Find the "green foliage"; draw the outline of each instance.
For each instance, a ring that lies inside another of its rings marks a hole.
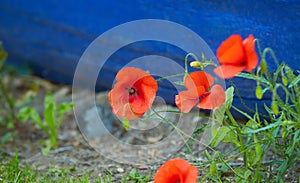
[[[73,176],[72,174],[75,170],[75,168],[74,167],[66,168],[51,168],[43,175],[42,175],[37,171],[30,168],[30,166],[26,165],[22,168],[21,168],[18,156],[18,151],[16,151],[15,155],[8,163],[0,162],[0,182],[7,183],[15,182],[20,183],[41,182],[48,183],[57,182],[62,183],[66,182],[75,183],[87,183],[91,182],[91,179],[90,174],[84,174],[80,177]],[[110,183],[112,182],[109,175],[105,179],[101,179],[99,176],[98,179],[93,182],[97,183]]]
[[[103,177],[98,177],[98,178],[97,182],[102,183],[112,183],[112,179],[110,174],[109,173],[107,174],[106,175],[103,179]]]
[[[16,131],[14,131],[15,127],[16,120],[15,109],[15,102],[11,96],[9,95],[8,90],[5,84],[4,80],[5,76],[4,71],[4,64],[6,59],[8,55],[6,51],[4,50],[2,46],[2,42],[0,42],[0,101],[1,105],[0,110],[0,129],[5,129],[5,134],[1,137],[1,141],[0,145],[5,143],[11,139],[16,135]]]
[[[233,150],[238,150],[237,154],[233,157],[243,157],[243,165],[238,168],[230,169],[234,174],[235,182],[248,182],[251,176],[251,182],[263,182],[261,181],[283,182],[282,178],[288,169],[294,169],[297,161],[299,161],[300,157],[300,106],[299,75],[299,71],[294,72],[286,65],[282,63],[273,74],[269,74],[264,57],[261,66],[256,74],[250,73],[242,73],[238,76],[247,79],[255,80],[258,84],[255,93],[258,99],[261,99],[264,93],[268,91],[272,93],[272,102],[270,106],[264,105],[268,115],[261,119],[261,115],[257,109],[252,116],[237,108],[230,105],[225,109],[226,115],[222,117],[220,111],[224,110],[225,104],[219,108],[214,110],[212,114],[214,120],[221,126],[213,128],[213,136],[211,144],[212,148],[218,147],[221,142],[226,143],[233,143],[235,147]],[[222,173],[222,169],[215,169],[217,161],[221,166],[232,167],[232,163],[228,162],[224,162],[225,157],[233,152],[229,151],[213,157],[208,158],[210,165],[210,175],[214,171],[214,176],[208,176],[212,181],[220,182]],[[245,124],[237,122],[230,113],[230,107],[245,116],[248,120]],[[265,163],[266,151],[272,152],[275,158]],[[273,172],[267,172],[269,165],[276,167]],[[264,50],[264,56],[268,51],[275,57],[271,49]],[[226,101],[231,104],[232,98],[227,97]],[[279,90],[283,91],[284,95],[278,96]]]
[[[272,95],[272,101],[270,105],[264,104],[267,115],[262,115],[261,111],[257,110],[251,115],[231,105],[235,89],[237,88],[232,87],[226,90],[226,102],[218,108],[213,110],[211,115],[212,129],[212,140],[209,148],[212,154],[211,156],[206,150],[204,154],[208,161],[199,164],[199,168],[205,167],[203,171],[207,174],[200,180],[203,182],[209,180],[215,182],[222,182],[227,179],[222,175],[230,172],[235,182],[283,182],[283,178],[287,170],[294,171],[296,163],[300,161],[300,71],[294,71],[284,63],[279,65],[274,53],[269,47],[259,54],[262,56],[260,67],[258,67],[256,73],[241,73],[237,76],[249,80],[254,80],[258,83],[254,94],[260,100],[267,91]],[[265,57],[267,53],[270,53],[278,67],[272,74],[268,71]],[[232,109],[246,117],[248,120],[244,123],[237,121],[231,114]],[[224,151],[216,150],[221,143],[228,143],[232,144],[232,148],[227,149]],[[232,162],[238,158],[243,160],[241,163]],[[271,157],[266,153],[267,151],[273,155]],[[265,160],[270,157],[274,159]],[[195,143],[198,141],[193,138]],[[205,169],[209,166],[208,170]]]
[[[8,55],[7,53],[3,48],[1,40],[0,42],[0,71],[2,69],[5,61]]]
[[[65,113],[69,111],[73,108],[73,104],[63,103],[62,103],[57,106],[56,102],[54,98],[51,94],[47,94],[45,97],[44,102],[44,119],[43,121],[36,109],[32,107],[28,106],[21,109],[18,114],[18,119],[23,122],[30,120],[34,123],[39,126],[42,131],[47,135],[48,139],[46,140],[42,140],[41,143],[45,147],[41,150],[43,150],[43,154],[48,154],[51,148],[57,148],[57,142],[58,136],[60,129],[61,123],[63,119]]]
[[[13,82],[17,81],[16,78],[18,75],[17,69],[6,64],[5,65],[5,61],[8,55],[6,51],[3,48],[0,41],[0,101],[1,105],[0,110],[0,133],[5,135],[1,136],[0,142],[0,146],[14,139],[18,132],[22,130],[19,128],[20,124],[17,118],[17,114],[19,109],[29,104],[37,93],[37,89],[36,85],[32,85],[36,90],[33,89],[28,91],[23,95],[17,98],[13,91],[11,91]]]
[[[0,163],[0,182],[8,183],[11,182],[32,182],[32,181],[37,179],[37,173],[29,168],[29,166],[25,166],[22,170],[19,166],[18,151],[16,151],[15,156],[15,157],[10,160],[8,164]]]
[[[130,122],[129,121],[125,116],[122,121],[123,126],[126,131],[128,131],[130,126]]]
[[[123,178],[122,183],[125,183],[130,181],[131,182],[140,183],[144,183],[150,181],[150,177],[147,175],[141,174],[140,175],[134,167],[130,172],[129,174],[128,174]]]

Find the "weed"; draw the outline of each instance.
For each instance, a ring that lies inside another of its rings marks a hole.
[[[147,175],[141,174],[140,175],[134,167],[130,172],[130,173],[125,176],[122,181],[122,183],[125,183],[131,181],[131,182],[140,183],[144,183],[150,181],[150,177]]]
[[[51,94],[48,93],[45,97],[44,102],[44,119],[43,121],[36,109],[30,106],[25,107],[20,110],[18,114],[18,119],[23,122],[30,120],[34,123],[39,126],[42,131],[47,135],[48,139],[46,140],[41,140],[41,144],[44,145],[42,151],[44,155],[48,154],[51,148],[52,148],[56,149],[58,146],[57,141],[60,128],[63,118],[66,112],[70,111],[73,107],[73,104],[64,102],[60,104],[57,106],[56,102],[54,98]]]

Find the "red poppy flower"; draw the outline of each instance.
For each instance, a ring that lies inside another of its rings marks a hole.
[[[113,113],[120,117],[124,118],[125,117],[130,120],[141,117],[143,114],[149,110],[155,98],[158,87],[156,80],[148,73],[142,70],[137,68],[130,67],[122,69],[118,72],[116,78],[116,82],[113,88],[109,93],[108,96],[112,109]]]
[[[216,85],[212,86],[214,82],[214,81],[213,77],[209,74],[202,71],[195,71],[197,72],[193,72],[186,77],[184,81],[184,84],[187,89],[187,90],[181,92],[177,95],[175,97],[175,102],[177,106],[182,112],[187,113],[195,106],[196,106],[202,109],[213,109],[220,106],[225,102],[225,97],[226,99],[225,93],[223,89],[220,85]]]
[[[235,76],[239,73],[243,71],[245,69],[248,73],[252,70],[257,66],[258,62],[258,57],[255,51],[255,45],[254,36],[250,35],[244,40],[243,41],[240,35],[233,35],[223,42],[217,50],[217,51],[216,55],[218,59],[221,66],[218,67],[214,69],[214,71],[219,77],[224,79],[231,78]]]
[[[155,176],[154,179],[154,183],[196,183],[198,175],[198,171],[196,167],[191,165],[186,161],[182,159],[178,158],[174,159],[172,159],[163,164],[157,171]]]

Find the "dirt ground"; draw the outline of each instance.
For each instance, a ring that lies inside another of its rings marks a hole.
[[[19,157],[22,165],[28,164],[32,168],[37,170],[42,174],[47,172],[51,168],[72,168],[72,174],[79,177],[89,172],[91,173],[91,179],[97,179],[98,176],[104,176],[109,173],[111,176],[113,182],[120,182],[125,175],[129,173],[132,168],[136,168],[139,173],[148,175],[153,177],[157,168],[164,162],[160,160],[155,163],[148,164],[146,160],[138,165],[130,165],[126,163],[120,163],[110,160],[115,158],[119,160],[130,161],[124,152],[131,149],[121,149],[122,152],[118,153],[112,152],[116,157],[110,155],[111,159],[109,159],[90,146],[80,131],[74,116],[74,112],[68,112],[63,121],[59,137],[59,148],[51,151],[49,155],[46,156],[42,155],[41,149],[38,141],[46,138],[42,131],[36,126],[31,123],[20,124],[18,125],[19,133],[14,141],[7,143],[2,147],[0,149],[2,153],[2,159],[6,156],[14,157],[16,147],[19,152]],[[162,126],[163,131],[153,131],[147,136],[134,132],[130,135],[126,135],[126,131],[120,125],[113,123],[111,127],[111,132],[120,139],[133,144],[140,144],[158,141],[163,138],[165,133],[170,131],[170,127]],[[58,102],[59,101],[72,101],[71,96],[71,87],[67,86],[57,85],[38,79],[42,83],[42,90],[33,103],[34,107],[41,109],[40,111],[42,114],[43,104],[43,97],[47,91],[52,91]],[[285,176],[286,182],[298,182],[300,168],[298,168],[296,172],[289,171]],[[182,157],[188,160],[188,155],[185,153],[187,148],[184,148],[169,156],[168,159],[172,157]],[[106,94],[102,93],[97,95],[98,99],[101,100]],[[84,100],[83,96],[87,93],[78,93],[78,96]],[[201,162],[205,157],[201,157],[201,153],[199,153],[199,159]],[[98,146],[101,148],[108,148],[109,144],[104,144],[104,147]],[[226,145],[221,145],[220,149],[227,149]],[[230,173],[226,179],[230,181]],[[19,81],[16,88],[20,89],[18,85],[21,85]],[[200,172],[200,176],[205,173],[204,172]],[[171,143],[169,147],[173,147]],[[164,155],[162,151],[162,156]]]

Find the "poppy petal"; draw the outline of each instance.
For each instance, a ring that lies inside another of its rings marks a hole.
[[[249,72],[255,68],[258,64],[258,56],[255,50],[255,41],[254,36],[250,34],[243,42],[245,48],[247,60],[246,58],[246,71]]]
[[[196,167],[192,166],[190,166],[187,171],[186,177],[185,178],[184,183],[194,183],[194,182],[196,183],[197,181],[198,173],[198,169]]]
[[[153,77],[148,73],[142,70],[137,68],[129,67],[130,68],[125,68],[121,70],[117,73],[116,79],[117,81],[114,85],[113,89],[109,93],[108,98],[112,108],[114,114],[120,117],[125,117],[130,120],[141,117],[145,112],[149,110],[153,102],[158,88],[157,83]],[[133,88],[135,93],[128,93]]]
[[[123,110],[123,106],[127,104],[129,99],[128,98],[127,92],[124,88],[125,86],[121,83],[116,83],[113,89],[109,92],[108,97],[110,103],[112,108],[113,113],[115,113],[118,117],[119,115],[117,114],[121,114]]]
[[[208,95],[203,98],[197,106],[198,107],[202,109],[214,109],[220,106],[225,102],[226,98],[226,97],[223,87],[219,85],[214,85],[211,89],[211,90]]]
[[[139,113],[144,113],[150,109],[155,98],[158,87],[157,83],[153,77],[149,75],[149,76],[144,77],[134,84],[134,87],[136,87],[138,94],[137,96],[134,96],[132,102],[130,102],[132,107],[133,111]]]
[[[154,183],[173,183],[177,182],[186,183],[195,183],[197,182],[198,172],[197,168],[191,165],[186,161],[182,159],[178,158],[173,159],[169,160],[165,163],[158,169],[154,178]]]
[[[225,64],[220,66],[219,66],[214,69],[215,74],[219,77],[224,79],[228,79],[233,77],[235,76],[244,70],[245,66],[241,66],[229,65]]]
[[[199,99],[198,94],[193,90],[186,90],[179,93],[179,94],[175,96],[175,103],[178,108],[183,112],[186,113],[190,112],[190,111],[197,103]],[[205,91],[203,87],[202,86],[203,94]],[[199,89],[200,91],[200,88]]]
[[[195,89],[196,87],[203,86],[205,88],[205,92],[214,82],[214,78],[209,74],[205,72],[201,71],[197,71],[190,73],[185,79],[184,84],[187,89]]]
[[[148,76],[150,74],[146,72],[141,69],[133,67],[126,67],[128,68],[124,68],[120,70],[119,70],[116,76],[116,81],[126,81],[130,80],[135,82],[140,79],[144,77],[144,76]]]
[[[121,95],[118,93],[116,93],[116,90],[111,90],[108,95],[108,98],[112,108],[113,113],[117,116],[121,117],[125,117],[130,120],[138,118],[142,116],[145,112],[142,113],[134,112],[128,101],[128,98],[125,97],[125,95]]]
[[[240,35],[233,35],[231,36],[223,42],[221,44],[217,50],[216,55],[219,61],[219,63],[224,64],[240,65],[241,64],[246,61],[246,56],[243,44],[243,41]]]

